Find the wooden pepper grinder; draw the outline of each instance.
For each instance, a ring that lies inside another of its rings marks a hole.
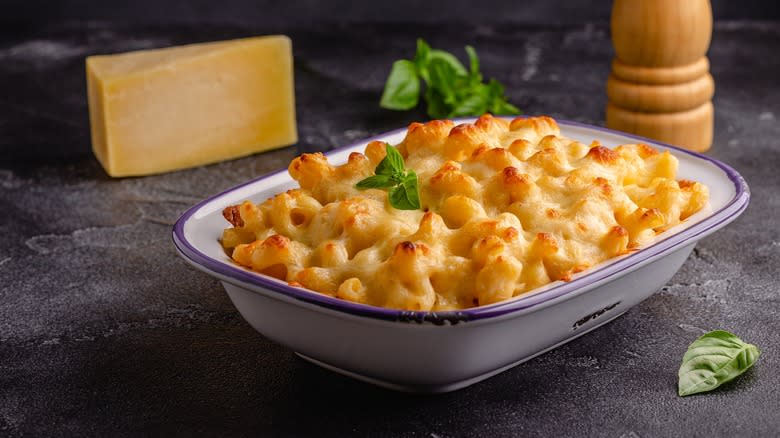
[[[607,84],[608,105],[606,111],[607,127],[633,133],[697,151],[706,151],[711,146],[713,135],[713,106],[711,102],[714,91],[714,81],[709,72],[709,62],[706,56],[712,34],[712,12],[709,0],[614,0],[611,19],[612,40],[616,54]]]

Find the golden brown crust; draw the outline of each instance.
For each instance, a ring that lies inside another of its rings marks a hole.
[[[290,242],[289,238],[276,234],[269,237],[262,242],[262,247],[272,247],[278,249],[284,249],[288,247]]]
[[[639,145],[638,143],[638,148],[640,157],[645,158],[645,159],[651,157],[651,156],[659,154],[658,150],[644,143],[640,143]]]
[[[243,227],[244,223],[241,217],[240,212],[240,206],[236,205],[226,207],[223,211],[223,217],[230,223],[235,227]]]
[[[237,263],[254,270],[321,293],[365,304],[414,310],[448,310],[488,304],[512,298],[556,280],[570,281],[576,274],[607,259],[628,253],[652,241],[657,235],[703,209],[708,199],[707,188],[700,183],[677,179],[677,160],[667,152],[660,152],[645,144],[629,144],[610,149],[595,141],[589,145],[562,137],[555,121],[547,117],[518,118],[510,122],[486,114],[473,123],[459,124],[440,120],[411,124],[404,140],[397,146],[407,168],[417,172],[422,210],[412,211],[394,209],[389,203],[386,189],[357,190],[354,184],[370,175],[386,153],[386,143],[377,141],[366,144],[365,153],[351,153],[344,164],[332,166],[322,154],[305,154],[291,161],[289,173],[301,185],[258,204],[247,202],[226,208],[223,215],[234,226],[223,231],[222,244]]]
[[[689,190],[693,188],[698,183],[694,181],[682,179],[683,180],[678,180],[678,184],[681,189],[684,190]]]
[[[620,156],[614,151],[610,149],[603,146],[595,146],[590,149],[587,156],[592,158],[601,163],[608,164],[613,164],[618,160]]]

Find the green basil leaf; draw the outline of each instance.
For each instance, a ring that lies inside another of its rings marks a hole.
[[[395,186],[389,190],[388,195],[388,201],[392,207],[401,210],[407,210],[411,209],[408,201],[406,197],[406,192],[403,186]]]
[[[492,114],[497,115],[514,115],[522,113],[517,107],[509,103],[503,99],[495,99],[490,105],[489,110]]]
[[[427,103],[427,115],[433,119],[442,119],[448,117],[450,111],[448,106],[444,101],[444,99],[440,92],[436,89],[430,87],[426,89],[425,95],[425,99]]]
[[[462,64],[455,56],[448,52],[440,50],[435,49],[431,49],[429,56],[429,62],[439,61],[448,64],[456,74],[461,75],[467,75],[468,73],[464,66]]]
[[[456,86],[457,73],[450,64],[440,59],[432,59],[429,66],[430,81],[428,87],[436,90],[442,97],[445,104],[452,105],[456,100]]]
[[[462,100],[454,107],[449,116],[450,117],[454,117],[474,115],[480,115],[488,111],[488,96],[482,87],[475,89],[474,93]]]
[[[487,85],[489,92],[492,97],[501,98],[504,96],[504,92],[505,90],[504,86],[497,81],[495,79],[491,78]]]
[[[399,173],[403,173],[405,167],[402,155],[398,151],[398,150],[389,144],[386,144],[386,157],[376,166],[375,173],[378,175],[384,175],[392,178],[394,176]]]
[[[474,85],[481,84],[483,78],[480,72],[480,63],[475,49],[471,46],[466,46],[465,49],[469,58],[470,69],[469,76],[469,82],[472,86]]]
[[[411,206],[415,209],[419,209],[421,205],[420,202],[420,198],[418,182],[418,176],[414,170],[409,170],[402,184],[404,187],[406,192],[406,196],[409,201]]]
[[[407,189],[406,184],[402,184],[390,189],[388,196],[389,201],[392,207],[401,210],[415,210],[420,208],[419,199],[416,194],[411,192]]]
[[[399,110],[411,109],[418,104],[421,92],[420,80],[425,82],[425,92],[423,96],[427,103],[427,114],[432,118],[438,119],[457,116],[478,116],[486,112],[497,114],[518,114],[520,110],[508,102],[504,93],[504,87],[492,78],[487,84],[483,83],[483,76],[480,72],[480,62],[476,50],[470,46],[465,47],[469,61],[468,71],[455,56],[445,51],[433,49],[422,39],[418,39],[416,52],[413,60],[400,60],[395,62],[386,83],[380,104],[383,108]]]
[[[489,90],[490,98],[488,105],[488,111],[496,115],[508,115],[519,114],[521,110],[507,102],[504,92],[506,88],[494,79],[492,79],[488,82],[487,86]]]
[[[399,60],[394,62],[392,69],[386,83],[379,105],[383,108],[395,110],[406,110],[414,108],[418,104],[420,92],[420,84],[415,65],[413,62],[406,60]]]
[[[760,355],[760,350],[754,345],[746,343],[730,332],[719,330],[715,330],[700,337],[691,344],[684,356],[678,375],[678,395],[683,396],[712,390],[742,374],[754,364]]]
[[[417,48],[415,56],[413,61],[417,69],[417,72],[420,78],[421,78],[427,83],[429,82],[428,65],[430,58],[430,47],[423,39],[419,38],[417,40]]]
[[[479,74],[480,67],[479,60],[475,50],[472,46],[468,45],[465,48],[469,59],[470,69],[470,74],[475,75]]]
[[[355,186],[356,188],[361,190],[373,188],[388,188],[394,186],[395,182],[391,180],[391,177],[387,175],[372,175],[358,182]]]
[[[388,189],[388,200],[392,207],[404,210],[414,210],[420,208],[420,202],[418,182],[418,178],[414,170],[405,171],[405,166],[403,157],[397,149],[391,145],[386,143],[386,156],[377,166],[375,170],[375,175],[367,177],[356,184],[355,187],[360,190],[373,188]]]
[[[431,48],[424,39],[418,38],[416,42],[417,43],[416,52],[414,60],[424,65],[428,62],[430,54]]]

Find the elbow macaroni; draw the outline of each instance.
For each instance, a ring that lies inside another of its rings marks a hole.
[[[467,308],[507,300],[555,280],[569,280],[572,275],[607,259],[623,254],[651,241],[657,233],[677,224],[705,206],[708,201],[708,187],[696,182],[675,179],[678,162],[669,152],[660,152],[644,144],[626,144],[611,150],[597,143],[587,145],[561,137],[557,123],[550,117],[518,118],[510,122],[486,114],[472,124],[455,125],[446,119],[410,124],[406,138],[398,146],[407,166],[418,173],[423,210],[407,211],[391,208],[384,190],[372,189],[360,191],[353,186],[369,175],[385,155],[384,142],[369,142],[364,154],[352,153],[346,164],[333,167],[321,153],[301,155],[290,163],[289,173],[301,186],[256,205],[248,201],[225,210],[225,217],[235,226],[223,232],[222,243],[237,264],[315,291],[359,303],[411,310],[443,310]]]

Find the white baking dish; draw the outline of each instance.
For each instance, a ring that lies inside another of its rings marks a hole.
[[[669,150],[680,160],[679,177],[698,181],[708,185],[711,195],[710,206],[679,225],[659,235],[653,243],[634,253],[613,259],[577,275],[570,282],[555,282],[523,296],[497,304],[459,311],[437,312],[417,312],[388,309],[358,304],[289,286],[284,282],[250,271],[233,263],[218,242],[226,223],[221,214],[223,208],[247,199],[260,202],[277,193],[297,186],[285,170],[264,176],[207,199],[186,211],[173,227],[173,240],[180,254],[193,266],[219,279],[242,316],[263,335],[293,350],[306,359],[332,370],[392,389],[422,392],[446,392],[467,386],[507,369],[583,334],[615,318],[662,287],[682,265],[697,241],[734,220],[749,204],[749,190],[743,178],[732,168],[714,159],[643,138],[573,122],[558,121],[563,135],[587,143],[596,138],[608,148],[627,143],[644,142],[662,150]],[[403,140],[405,127],[328,153],[331,163],[344,163],[350,152],[359,151],[371,140],[382,140],[394,144]]]

